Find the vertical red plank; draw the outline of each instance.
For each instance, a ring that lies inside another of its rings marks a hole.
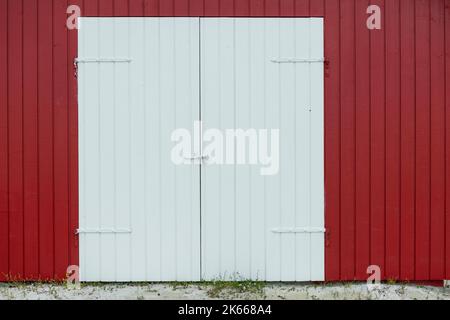
[[[221,1],[217,0],[207,0],[209,1],[205,1],[205,16],[214,17],[220,16],[219,15],[219,9],[220,11],[219,2]]]
[[[68,62],[67,66],[68,86],[68,126],[69,134],[68,139],[69,147],[68,145],[69,177],[69,249],[69,265],[79,265],[78,236],[74,233],[78,228],[78,121],[77,80],[75,76],[75,71],[72,63],[77,56],[78,47],[78,43],[77,39],[78,35],[77,30],[70,30],[68,33]],[[70,4],[78,5],[82,10],[82,15],[84,9],[83,0],[73,0]],[[114,4],[116,10],[122,10],[117,0]]]
[[[148,17],[151,16],[159,16],[159,0],[144,0],[144,15]],[[176,3],[175,7],[175,11],[178,12],[180,7]],[[186,7],[186,13],[188,9]],[[116,13],[115,13],[116,15],[118,14]],[[117,13],[117,8],[116,11]]]
[[[425,0],[416,0],[416,52],[416,147],[416,218],[415,222],[416,226],[415,230],[416,250],[416,267],[415,280],[429,280],[430,242],[430,80],[430,30],[429,1]]]
[[[290,17],[294,16],[295,12],[295,7],[294,0],[280,0],[280,16],[283,17],[283,16]],[[298,6],[301,7],[301,6],[306,4],[307,1],[303,0],[297,0]]]
[[[8,199],[9,195],[8,188],[8,174],[9,170],[8,165],[8,52],[7,48],[8,20],[8,5],[7,0],[0,0],[0,281],[7,281],[9,270],[9,214]]]
[[[189,12],[189,0],[179,0],[181,1],[176,0],[174,3],[174,15],[177,16],[188,16]],[[215,15],[217,16],[218,14],[218,9],[217,12]],[[217,9],[218,8],[218,6],[218,4],[217,2]],[[215,1],[211,1],[212,3]]]
[[[309,17],[310,15],[310,1],[308,0],[295,0],[291,2],[293,7],[292,10],[293,16],[300,17]],[[283,5],[281,8],[282,14],[283,16]],[[289,4],[287,7],[291,6]]]
[[[415,251],[414,247],[415,232],[414,227],[415,205],[414,199],[415,195],[415,71],[414,50],[415,43],[414,34],[415,9],[414,0],[409,0],[400,2],[401,18],[401,126],[401,233],[401,280],[414,280]]]
[[[144,7],[144,1],[142,0],[129,0],[129,16],[132,17],[139,17],[143,15]],[[163,12],[163,4],[166,3],[170,2],[171,3],[173,1],[169,1],[165,0],[167,1],[160,1],[161,15],[166,14],[166,11]]]
[[[128,16],[128,0],[115,0],[114,3],[114,16],[117,17],[124,17]],[[151,0],[147,0],[146,2],[147,4],[147,8],[148,8],[152,7],[147,3]],[[159,1],[157,0],[152,0],[152,1],[157,3]],[[83,9],[82,13],[82,15],[84,11]],[[86,0],[89,1],[91,0]]]
[[[83,16],[90,17],[94,17],[98,16],[99,2],[99,0],[85,0],[84,5],[84,9]],[[129,2],[133,3],[136,1],[132,0],[129,0]]]
[[[310,15],[313,17],[322,17],[324,14],[324,0],[310,0]],[[361,1],[356,1],[355,5],[356,5]]]
[[[386,279],[398,279],[400,274],[400,176],[400,68],[400,5],[399,0],[386,0],[385,17],[386,43]]]
[[[355,1],[355,13],[356,17],[355,36],[356,41],[355,45],[356,55],[355,59],[356,77],[356,108],[355,112],[356,118],[355,128],[356,132],[355,146],[356,150],[355,169],[356,180],[355,183],[355,222],[356,226],[355,243],[355,269],[357,280],[363,280],[367,278],[367,269],[370,264],[370,159],[370,56],[370,32],[366,25],[367,16],[366,11],[369,4],[369,0]]]
[[[98,4],[99,12],[101,12],[101,14],[100,16],[104,17],[108,17],[113,15],[113,8],[114,0],[98,0]],[[57,6],[57,3],[56,4]]]
[[[101,14],[100,16],[103,17],[109,17],[113,16],[113,4],[114,0],[99,0],[99,10]]]
[[[265,0],[265,16],[271,17],[275,17],[280,15],[280,1],[282,0]]]
[[[370,30],[371,52],[370,66],[371,82],[371,112],[371,192],[371,218],[370,222],[371,230],[370,234],[371,248],[371,264],[381,267],[381,274],[384,279],[385,272],[385,170],[385,36],[386,28],[384,18],[382,19],[381,30]],[[371,1],[371,4],[379,6],[384,13],[384,0]]]
[[[445,238],[446,236],[445,243],[445,274],[446,272],[445,279],[450,279],[450,0],[445,0],[445,75],[446,73],[445,84],[446,93],[445,100],[446,128],[446,164],[445,162],[446,170],[446,201],[445,203],[446,207]]]
[[[326,250],[325,261],[326,281],[340,280],[340,168],[340,78],[340,28],[339,17],[340,13],[339,4],[339,0],[326,0],[325,17],[325,56],[327,60],[325,75],[325,187],[325,223],[327,232],[326,239]]]
[[[22,63],[23,51],[22,43],[23,37],[23,32],[22,1],[10,0],[8,7],[8,85],[9,90],[8,109],[9,163],[9,204],[10,252],[10,273],[13,278],[23,278],[24,260],[24,235],[23,230],[24,226],[23,215],[23,99],[23,67]]]
[[[39,246],[38,221],[39,217],[38,204],[38,132],[37,123],[38,119],[37,106],[37,39],[37,0],[24,0],[23,4],[24,6],[24,56],[23,65],[24,69],[23,90],[23,112],[24,130],[23,134],[24,152],[24,255],[25,262],[24,269],[25,279],[35,279],[39,278]]]
[[[174,1],[172,0],[160,0],[159,5],[159,10],[160,16],[169,16],[169,17],[174,15]],[[139,11],[137,7],[136,9],[136,13],[132,15],[139,15]],[[134,0],[135,3],[137,3],[141,1],[142,0]],[[130,3],[131,8],[133,7]]]
[[[220,0],[219,5],[219,15],[223,17],[228,17],[233,16],[234,12],[234,0]]]
[[[192,16],[203,16],[204,14],[204,0],[190,0],[189,5],[189,15]],[[233,0],[228,0],[228,2],[226,3],[233,2]],[[223,15],[223,13],[220,14]],[[223,1],[225,0],[221,0]]]
[[[250,0],[250,16],[260,17],[264,16],[264,10],[265,12],[264,4],[264,0]]]
[[[341,164],[340,168],[341,172],[341,193],[340,210],[341,214],[340,218],[341,232],[341,280],[353,280],[355,273],[355,10],[355,5],[354,0],[341,0],[340,8],[341,48],[340,47],[341,64],[340,68],[346,71],[341,73],[340,83],[342,83],[340,96],[341,112]]]
[[[224,17],[233,16],[234,12],[234,0],[220,0],[219,5],[219,12],[220,16]]]
[[[445,133],[445,45],[444,4],[443,0],[430,2],[431,8],[430,16],[431,22],[431,27],[430,31],[431,39],[431,135],[431,222],[430,280],[441,280],[445,278],[445,174]]]
[[[53,42],[52,13],[53,9],[51,0],[39,0],[38,5],[38,112],[38,137],[39,159],[39,244],[40,266],[40,274],[43,279],[52,279],[54,275],[54,209],[53,205],[54,197],[54,187],[53,183],[54,179],[53,168],[53,114],[52,110],[53,102]]]
[[[235,7],[234,15],[239,17],[240,16],[246,17],[249,16],[250,12],[250,9],[249,0],[242,0],[238,1],[235,1],[234,7]]]
[[[55,277],[62,280],[65,276],[69,263],[69,232],[68,228],[69,224],[68,189],[68,178],[69,174],[68,169],[68,107],[67,103],[68,99],[67,86],[67,50],[68,46],[67,41],[66,13],[67,7],[67,0],[53,0],[53,48],[54,52],[53,61],[53,114],[54,124],[53,128],[54,146],[53,159],[54,167],[54,222],[55,226],[54,231],[55,253]],[[112,14],[112,4],[111,0],[101,0],[101,8],[111,7],[110,11],[104,13],[108,15]]]

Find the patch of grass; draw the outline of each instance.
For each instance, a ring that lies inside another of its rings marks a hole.
[[[388,286],[389,285],[393,285],[397,284],[397,280],[393,278],[389,279],[387,281]]]
[[[173,290],[181,289],[185,289],[189,287],[190,286],[194,285],[198,285],[201,283],[189,282],[182,282],[174,281],[176,282],[171,282],[169,283],[172,287]]]
[[[237,294],[245,294],[264,295],[265,282],[256,281],[251,280],[231,281],[223,281],[219,280],[217,281],[213,281],[208,284],[208,289],[207,293],[210,297],[215,298],[219,297],[222,293]]]
[[[264,290],[266,283],[261,281],[249,280],[243,279],[239,277],[231,277],[232,280],[225,280],[220,278],[216,280],[211,281],[189,282],[172,282],[166,283],[171,286],[173,290],[182,289],[186,289],[190,287],[196,287],[200,289],[206,290],[207,295],[212,298],[216,298],[222,296],[222,295],[247,294],[262,296],[264,296]]]

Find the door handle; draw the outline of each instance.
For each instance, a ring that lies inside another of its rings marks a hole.
[[[186,157],[185,160],[196,161],[194,160],[207,161],[209,158],[209,156],[195,156],[191,157]]]

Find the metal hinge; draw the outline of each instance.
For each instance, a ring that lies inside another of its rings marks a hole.
[[[325,59],[324,58],[308,59],[290,58],[289,58],[282,58],[278,59],[272,59],[271,62],[276,63],[324,63],[325,61]]]
[[[128,63],[132,62],[132,59],[128,58],[75,58],[74,61],[74,75],[76,79],[78,76],[78,64],[81,63]]]
[[[122,63],[129,63],[133,60],[129,58],[76,58],[75,60],[75,64],[82,63],[117,63],[115,62]]]
[[[85,234],[89,233],[100,234],[105,234],[111,233],[109,234],[125,233],[129,233],[133,232],[129,229],[77,229],[76,232],[76,234]]]
[[[326,229],[325,228],[313,227],[300,227],[298,228],[277,228],[270,230],[274,233],[325,233],[326,231]]]

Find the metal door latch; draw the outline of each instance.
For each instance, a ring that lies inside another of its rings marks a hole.
[[[210,157],[208,156],[195,156],[191,157],[186,157],[185,160],[196,161],[205,161],[209,160]]]

